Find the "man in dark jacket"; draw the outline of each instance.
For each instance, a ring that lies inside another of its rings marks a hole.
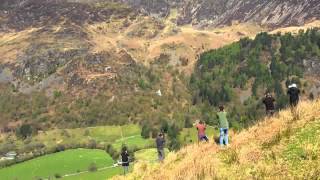
[[[163,161],[165,157],[165,153],[164,151],[165,141],[164,135],[163,133],[159,133],[158,137],[156,139],[156,143],[158,154],[158,158],[160,162],[164,162]]]
[[[265,103],[266,110],[266,114],[269,116],[273,115],[275,110],[274,100],[275,102],[275,100],[269,92],[267,92],[263,100],[264,105]]]
[[[124,147],[122,148],[121,157],[121,163],[124,171],[124,175],[126,175],[128,173],[129,169],[129,154],[126,147]]]
[[[290,103],[291,107],[296,107],[298,105],[299,99],[300,90],[298,89],[296,84],[293,84],[288,87],[289,88],[287,94],[288,94],[290,99]]]

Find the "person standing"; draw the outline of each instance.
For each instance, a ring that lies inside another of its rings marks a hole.
[[[266,114],[269,116],[272,116],[274,114],[275,110],[275,106],[274,104],[275,100],[271,94],[272,93],[267,92],[263,100],[263,102],[265,105],[266,110]]]
[[[200,120],[198,124],[197,123],[196,128],[198,132],[198,140],[199,142],[205,140],[207,142],[209,141],[208,137],[207,137],[205,132],[206,130],[206,126],[202,120]]]
[[[164,134],[163,133],[159,133],[158,137],[156,139],[156,143],[158,154],[158,158],[159,162],[163,162],[164,158],[165,158],[165,154],[164,150],[165,142]]]
[[[296,84],[292,84],[287,88],[289,88],[287,93],[289,96],[290,102],[290,106],[292,107],[296,107],[298,105],[299,101],[300,90],[298,88]]]
[[[217,114],[219,121],[220,135],[220,139],[219,137],[220,144],[221,146],[226,145],[228,145],[228,136],[229,124],[227,118],[227,113],[224,109],[224,106],[220,105],[219,108],[219,112]]]
[[[124,171],[124,175],[126,175],[129,171],[129,154],[127,149],[128,148],[124,146],[122,149],[121,156],[121,163]]]
[[[296,84],[292,84],[288,87],[288,91],[287,93],[289,96],[290,105],[291,111],[293,115],[293,119],[295,120],[299,119],[299,113],[297,113],[297,108],[296,108],[299,102],[299,99],[300,91],[297,86]]]

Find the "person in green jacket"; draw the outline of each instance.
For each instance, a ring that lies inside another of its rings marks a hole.
[[[228,145],[228,134],[229,124],[227,118],[227,113],[224,109],[224,106],[220,105],[222,106],[219,106],[219,112],[217,114],[219,120],[220,136],[220,144],[221,146],[226,145]]]

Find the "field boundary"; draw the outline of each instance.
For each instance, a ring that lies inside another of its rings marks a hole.
[[[62,178],[65,177],[75,176],[78,175],[86,173],[87,173],[91,172],[87,170],[85,171],[83,171],[75,173],[66,174],[62,176]],[[112,166],[108,166],[97,169],[97,171],[96,172],[105,170],[115,168],[120,166],[113,165]],[[48,180],[50,179],[46,179],[44,180]]]

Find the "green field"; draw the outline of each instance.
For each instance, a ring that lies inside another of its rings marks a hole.
[[[154,145],[153,141],[149,139],[145,139],[141,137],[141,128],[137,125],[130,124],[132,125],[116,126],[102,126],[82,128],[70,129],[58,129],[42,132],[39,133],[28,140],[27,144],[25,140],[19,139],[14,136],[10,137],[16,146],[18,151],[21,150],[23,151],[26,147],[31,147],[32,144],[40,143],[44,145],[48,149],[53,149],[59,144],[64,145],[68,147],[72,146],[75,147],[87,147],[85,146],[94,140],[99,147],[104,147],[105,145],[110,144],[114,146],[119,151],[123,143],[132,148],[136,147],[140,149],[144,148],[148,148],[153,145]],[[6,143],[6,140],[8,137],[2,136],[0,139],[0,147],[4,147]]]
[[[126,144],[129,147],[135,147],[141,149],[153,146],[155,145],[154,142],[154,140],[150,139],[145,139],[140,136],[142,135],[137,135],[135,136],[130,136],[126,138],[120,139],[118,140],[114,143],[112,145],[116,150],[120,150],[122,146],[122,144]]]
[[[135,158],[139,161],[140,161],[157,162],[158,158],[158,153],[156,148],[151,148],[147,149],[143,149],[136,152],[135,153]],[[165,151],[165,155],[166,155],[170,152],[169,151],[166,147]]]
[[[79,172],[87,171],[90,164],[95,163],[98,168],[108,167],[113,165],[114,162],[110,156],[105,152],[101,150],[77,149],[73,150],[66,150],[66,151],[48,155],[44,156],[31,160],[6,168],[0,170],[0,176],[2,180],[11,180],[15,179],[22,180],[33,180],[39,178],[45,178],[54,177],[56,173],[62,176],[67,174],[71,174]],[[91,179],[104,179],[108,176],[110,176],[120,173],[119,167],[118,169],[108,169],[103,171],[95,172],[89,172],[81,174],[82,175],[78,177],[87,177]],[[73,179],[72,176],[65,179]]]
[[[112,168],[95,172],[88,172],[72,176],[60,178],[63,180],[105,180],[114,176],[114,175],[118,175],[122,173],[122,167],[115,167],[117,168]]]
[[[55,174],[63,175],[86,171],[90,163],[95,162],[98,168],[113,166],[113,161],[110,155],[101,150],[74,149],[76,150],[67,150],[63,152],[47,155],[8,167],[9,168],[0,169],[0,180],[22,179],[23,180],[54,177]],[[32,142],[42,142],[48,148],[56,146],[58,144],[65,144],[65,145],[78,143],[83,144],[87,143],[91,140],[95,140],[97,144],[103,145],[110,144],[117,150],[119,151],[124,143],[130,148],[137,148],[141,149],[150,147],[154,145],[153,139],[143,139],[140,134],[142,129],[137,125],[126,125],[124,126],[104,126],[83,128],[71,129],[64,129],[66,130],[58,129],[40,133],[32,138]],[[107,178],[122,172],[121,167],[116,168],[105,169],[95,172],[87,172],[61,178],[66,180],[81,179],[85,180],[89,179],[98,180]],[[25,146],[24,142],[17,139],[16,143],[18,148]]]
[[[88,166],[92,163],[96,163],[98,169],[112,166],[114,162],[109,154],[101,150],[76,149],[74,150],[67,150],[63,152],[48,155],[40,157],[2,169],[0,169],[0,179],[7,180],[17,179],[30,180],[41,178],[52,178],[58,173],[64,180],[100,180],[104,180],[118,174],[122,173],[122,167],[101,169],[95,172],[87,172]],[[153,162],[157,162],[157,152],[155,148],[149,148],[154,146],[154,139],[143,139],[140,134],[141,131],[138,125],[128,125],[124,126],[105,126],[62,130],[58,129],[41,133],[33,137],[32,141],[43,142],[47,147],[51,147],[60,144],[84,143],[94,139],[99,144],[111,144],[116,150],[120,151],[122,145],[125,144],[130,148],[136,148],[143,149],[135,152],[135,158],[138,160]],[[178,139],[183,143],[194,142],[197,140],[197,131],[193,128],[183,129]],[[213,137],[214,129],[209,127],[207,131],[209,137]],[[23,145],[23,142],[18,141],[18,145]],[[168,154],[170,150],[166,149],[166,154]]]

